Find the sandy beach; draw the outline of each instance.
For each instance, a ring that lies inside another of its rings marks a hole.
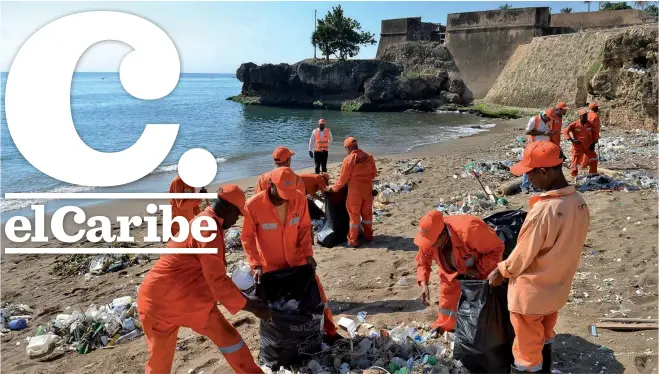
[[[436,316],[439,280],[435,272],[432,276],[430,290],[434,305],[426,308],[419,300],[415,279],[417,250],[412,241],[420,217],[443,201],[447,203],[470,199],[482,190],[475,179],[462,176],[465,164],[472,160],[512,160],[511,152],[526,120],[499,121],[491,131],[449,142],[416,148],[409,153],[376,157],[380,181],[404,179],[414,187],[409,193],[396,193],[390,203],[380,209],[385,213],[376,219],[374,241],[357,249],[314,247],[319,276],[324,285],[335,320],[342,316],[354,316],[362,310],[368,313],[367,322],[379,327],[392,327],[401,323],[412,324],[431,323]],[[657,189],[643,189],[639,191],[590,191],[582,193],[592,213],[590,230],[568,304],[559,312],[558,335],[553,354],[554,368],[561,372],[642,373],[657,372],[657,331],[619,332],[600,330],[598,336],[591,336],[587,326],[604,317],[657,318]],[[132,266],[120,272],[95,276],[88,280],[77,274],[66,277],[50,275],[52,267],[67,256],[29,255],[2,255],[2,301],[28,304],[35,310],[27,329],[2,335],[2,373],[140,373],[148,356],[144,337],[114,348],[98,350],[85,355],[70,352],[49,362],[30,361],[25,355],[26,337],[33,336],[39,324],[48,324],[57,313],[71,312],[73,308],[110,302],[117,297],[136,294],[135,290],[155,261],[155,255],[148,264]],[[187,373],[191,369],[209,374],[230,372],[226,362],[209,340],[187,329],[181,329],[173,373]],[[239,330],[256,358],[259,347],[258,319],[242,311],[232,317],[221,307],[224,314]],[[620,171],[633,168],[656,174],[657,158],[631,153],[622,160],[602,162],[602,167]],[[138,215],[146,204],[134,200],[85,207],[87,215]],[[528,195],[520,194],[507,197],[509,205],[473,212],[483,216],[502,210],[522,208],[528,210]],[[396,173],[406,161],[419,159],[424,168],[423,172],[403,176]],[[511,178],[486,173],[481,180],[494,190]],[[233,181],[252,195],[256,177]],[[241,251],[227,254],[229,266],[245,257]],[[332,181],[338,177],[340,165],[332,163],[329,168]],[[100,245],[82,241],[69,246],[91,247]],[[605,128],[601,137],[611,136],[614,130]],[[397,284],[402,277],[412,286],[406,287]],[[47,247],[65,246],[53,241],[43,245]],[[3,252],[8,242],[3,236]],[[143,248],[152,244],[137,243]],[[625,135],[634,138],[634,132]]]

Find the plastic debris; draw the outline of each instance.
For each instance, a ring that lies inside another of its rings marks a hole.
[[[358,311],[357,317],[360,322],[363,323],[366,321],[367,312],[360,311],[359,313]]]
[[[269,305],[272,309],[285,312],[293,312],[298,310],[299,305],[299,301],[292,299],[286,300],[286,299],[282,297],[282,298],[274,302],[269,303]]]
[[[231,228],[225,231],[225,246],[227,252],[235,252],[243,250],[242,243],[240,239],[241,234],[241,230],[235,228]]]
[[[251,269],[249,265],[245,262],[241,260],[235,266],[231,271],[230,277],[239,289],[248,293],[255,286],[255,282],[253,277],[251,273]]]
[[[374,188],[379,192],[384,192],[387,194],[392,195],[395,193],[408,193],[414,189],[414,183],[409,181],[405,179],[394,179],[390,180],[380,181],[374,183]]]

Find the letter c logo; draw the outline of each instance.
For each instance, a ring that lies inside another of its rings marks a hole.
[[[76,65],[82,54],[95,43],[110,40],[124,42],[134,48],[123,60],[120,67],[120,81],[125,90],[134,97],[145,100],[159,99],[171,93],[178,83],[180,72],[180,61],[175,45],[163,30],[141,17],[119,12],[93,11],[74,14],[56,20],[40,29],[27,40],[14,59],[6,83],[5,107],[8,129],[19,152],[38,170],[61,181],[73,184],[98,187],[117,186],[135,181],[147,175],[162,163],[173,146],[179,128],[179,124],[147,124],[141,136],[135,144],[122,151],[109,153],[96,151],[84,143],[77,132],[71,116],[70,99],[71,82]],[[212,155],[202,149],[191,149],[181,159],[179,173],[189,175],[197,160],[202,163],[203,175],[184,179],[190,186],[200,187],[211,182],[218,168]],[[211,177],[209,171],[211,160],[214,167]]]

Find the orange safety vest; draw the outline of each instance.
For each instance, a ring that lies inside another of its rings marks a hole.
[[[533,118],[535,119],[534,128],[533,130],[537,131],[538,129],[540,118],[540,117],[541,116],[537,115]],[[530,135],[528,137],[528,142],[534,142],[536,138],[536,136]],[[549,126],[549,123],[546,124]]]
[[[315,139],[315,151],[328,151],[329,149],[329,128],[325,128],[324,136],[321,140],[321,135],[319,130],[317,128]]]

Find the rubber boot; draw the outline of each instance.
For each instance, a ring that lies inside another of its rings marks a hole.
[[[540,373],[551,373],[552,355],[552,345],[554,344],[548,343],[550,344],[545,344],[542,351],[543,359],[543,364]]]

